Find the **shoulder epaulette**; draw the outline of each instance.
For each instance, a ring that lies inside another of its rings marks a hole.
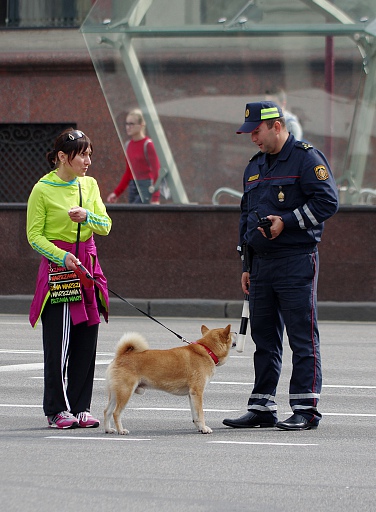
[[[302,141],[296,141],[295,146],[301,149],[310,150],[308,149],[313,149],[313,147],[312,145]]]

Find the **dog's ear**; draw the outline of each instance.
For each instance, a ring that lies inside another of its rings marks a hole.
[[[201,328],[201,332],[203,336],[207,333],[210,329],[204,325],[202,325]]]
[[[229,324],[226,328],[225,327],[223,332],[226,337],[228,337],[230,333],[231,328],[231,324]]]

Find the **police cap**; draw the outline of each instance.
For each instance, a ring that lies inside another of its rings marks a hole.
[[[283,117],[283,113],[281,107],[275,103],[271,101],[264,101],[251,103],[246,104],[245,113],[245,120],[243,125],[238,129],[237,134],[246,133],[250,133],[256,129],[263,121],[270,119],[276,118]]]

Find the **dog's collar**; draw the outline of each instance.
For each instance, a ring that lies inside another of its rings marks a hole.
[[[216,365],[218,365],[219,361],[218,357],[206,346],[204,344],[197,342],[192,342],[192,344],[198,344],[204,348],[210,356],[215,364]]]

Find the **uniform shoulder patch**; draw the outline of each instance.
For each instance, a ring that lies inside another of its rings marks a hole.
[[[301,149],[308,150],[313,148],[313,146],[312,145],[302,141],[298,141],[295,143],[295,147],[297,147]]]
[[[319,165],[313,168],[316,176],[318,180],[323,181],[328,179],[329,178],[329,174],[327,168],[323,165]]]

